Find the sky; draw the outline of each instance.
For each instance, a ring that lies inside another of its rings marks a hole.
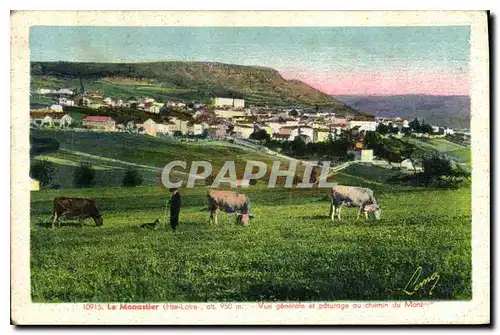
[[[406,94],[469,95],[469,70],[470,28],[466,26],[386,27],[101,27],[35,26],[30,29],[30,45],[31,61],[121,62],[170,61],[210,61],[234,64],[263,66],[277,69],[284,78],[301,80],[325,93],[335,95],[385,95]]]

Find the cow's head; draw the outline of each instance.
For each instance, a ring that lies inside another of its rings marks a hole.
[[[254,218],[254,215],[250,214],[237,213],[237,222],[238,224],[247,225],[249,224],[250,219]]]
[[[381,212],[380,206],[373,204],[371,204],[364,207],[364,210],[368,213],[372,212],[373,213],[376,220],[380,220],[380,216]]]

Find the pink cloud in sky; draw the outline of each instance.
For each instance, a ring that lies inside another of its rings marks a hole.
[[[403,70],[390,72],[356,73],[344,73],[340,72],[332,73],[312,74],[302,70],[296,71],[289,70],[280,72],[285,79],[298,79],[319,90],[325,93],[333,95],[386,95],[409,94],[448,95],[469,95],[469,80],[467,73],[457,73],[442,71],[427,71],[417,73]]]

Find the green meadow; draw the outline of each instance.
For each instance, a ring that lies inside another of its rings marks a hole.
[[[343,209],[341,221],[332,222],[329,216],[328,189],[289,189],[281,187],[269,189],[264,181],[241,191],[248,195],[251,201],[250,212],[255,215],[249,226],[236,226],[234,214],[219,213],[219,225],[209,225],[206,194],[208,187],[204,185],[189,189],[181,188],[182,207],[179,230],[173,234],[165,221],[165,204],[171,194],[157,183],[155,169],[143,186],[128,188],[120,187],[121,169],[129,163],[160,168],[169,160],[181,158],[205,160],[210,158],[215,165],[232,158],[241,163],[251,159],[274,160],[270,156],[225,142],[193,142],[187,143],[127,134],[98,134],[49,131],[37,131],[36,136],[56,138],[61,144],[59,151],[43,154],[59,168],[67,170],[56,177],[62,186],[65,174],[68,181],[62,189],[31,191],[31,294],[33,302],[77,302],[246,301],[399,300],[471,300],[471,187],[448,190],[393,185],[386,182],[395,172],[381,168],[351,167],[334,176],[334,180],[340,184],[372,188],[382,209],[381,221],[356,219],[356,209]],[[61,228],[48,228],[51,217],[53,199],[58,196],[80,196],[94,199],[104,218],[104,225],[97,228],[89,218],[81,228],[77,221],[63,221]],[[99,181],[94,188],[72,189],[70,175],[74,164],[85,159],[93,160]],[[141,229],[140,224],[153,222],[158,217],[165,225],[157,230]],[[440,278],[415,290],[418,283],[434,275]],[[411,277],[421,266],[422,272],[418,279]],[[147,175],[147,167],[138,169]]]

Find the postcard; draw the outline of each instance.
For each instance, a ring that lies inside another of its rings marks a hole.
[[[354,12],[286,11],[16,11],[11,13],[11,251],[11,323],[18,325],[350,325],[490,324],[490,157],[488,12],[474,11],[362,11]]]

